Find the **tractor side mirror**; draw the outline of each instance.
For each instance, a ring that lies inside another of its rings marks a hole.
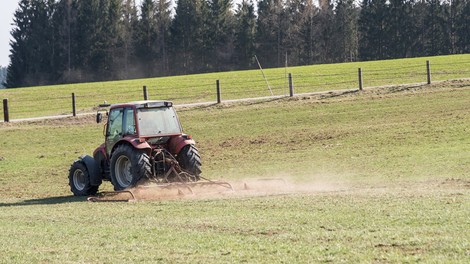
[[[97,123],[101,123],[102,121],[102,113],[97,113],[96,117],[96,121]]]

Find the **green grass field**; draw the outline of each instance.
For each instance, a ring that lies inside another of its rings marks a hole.
[[[104,101],[114,103],[134,100],[143,98],[143,85],[148,86],[149,99],[171,100],[178,104],[216,101],[216,80],[220,80],[223,100],[267,96],[272,95],[260,70],[256,70],[203,74],[183,76],[79,84],[24,88],[18,89],[0,90],[0,99],[9,99],[10,119],[37,117],[72,113],[72,92],[76,95],[77,113],[92,112],[96,106]],[[439,81],[470,77],[470,53],[461,55],[442,56],[380,61],[347,63],[269,69],[265,69],[265,75],[274,95],[289,95],[287,74],[292,72],[295,93],[304,93],[343,89],[358,89],[358,68],[362,68],[363,74],[363,83],[365,87],[418,83],[426,82],[426,59],[431,62],[432,81]],[[3,121],[3,108],[0,106],[0,117]]]
[[[466,263],[470,262],[470,177],[468,173],[470,166],[470,80],[458,80],[429,85],[401,86],[348,93],[339,93],[194,108],[179,108],[179,114],[185,130],[196,138],[203,161],[203,176],[214,179],[223,178],[231,181],[267,177],[281,177],[303,188],[303,192],[274,195],[248,196],[224,196],[217,198],[186,199],[169,201],[144,201],[132,203],[91,203],[70,196],[67,178],[69,165],[81,154],[90,153],[103,141],[102,126],[94,123],[94,116],[42,121],[0,124],[0,242],[0,263],[121,263],[154,262],[169,263],[320,263],[324,262],[369,263]],[[111,190],[111,185],[106,182],[101,190]]]

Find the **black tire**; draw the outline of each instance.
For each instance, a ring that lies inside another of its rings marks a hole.
[[[117,191],[122,190],[135,185],[140,179],[145,178],[151,178],[152,174],[151,166],[149,157],[145,151],[137,149],[129,145],[120,145],[115,150],[112,155],[110,164],[111,180],[115,190]]]
[[[187,145],[181,149],[177,156],[177,160],[181,168],[186,172],[194,176],[195,176],[195,180],[199,180],[199,177],[201,173],[201,161],[200,156],[198,152],[198,149],[193,145]]]
[[[86,166],[81,160],[76,160],[72,165],[69,171],[69,184],[71,188],[72,193],[76,196],[85,196],[94,195],[97,193],[99,186],[92,186],[90,183],[90,175]]]

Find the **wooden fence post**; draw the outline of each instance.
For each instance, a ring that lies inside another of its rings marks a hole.
[[[431,76],[430,61],[428,60],[426,61],[427,75],[427,84],[431,84]]]
[[[290,72],[288,76],[289,86],[289,93],[290,97],[293,97],[294,95],[294,89],[293,84],[292,75]]]
[[[363,89],[363,82],[362,73],[362,69],[360,68],[358,68],[358,74],[359,90],[362,91]]]
[[[4,122],[10,122],[9,115],[8,103],[8,99],[3,99],[3,104],[4,118]]]
[[[73,117],[76,117],[76,102],[75,93],[72,93],[72,111]]]
[[[216,85],[217,99],[217,103],[220,104],[221,102],[221,94],[220,85],[220,81],[218,80],[216,80]]]
[[[144,100],[148,100],[148,95],[147,86],[143,86],[143,94]]]

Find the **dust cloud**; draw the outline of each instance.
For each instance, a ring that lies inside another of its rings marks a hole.
[[[183,183],[157,184],[150,182],[141,182],[135,187],[118,192],[103,192],[94,197],[87,199],[94,202],[103,201],[128,201],[132,202],[145,201],[154,201],[200,199],[219,199],[243,197],[271,196],[276,195],[309,194],[344,191],[349,187],[343,183],[335,182],[327,182],[316,180],[309,182],[296,182],[292,181],[287,178],[250,178],[248,179],[229,181],[200,181],[196,183]]]

